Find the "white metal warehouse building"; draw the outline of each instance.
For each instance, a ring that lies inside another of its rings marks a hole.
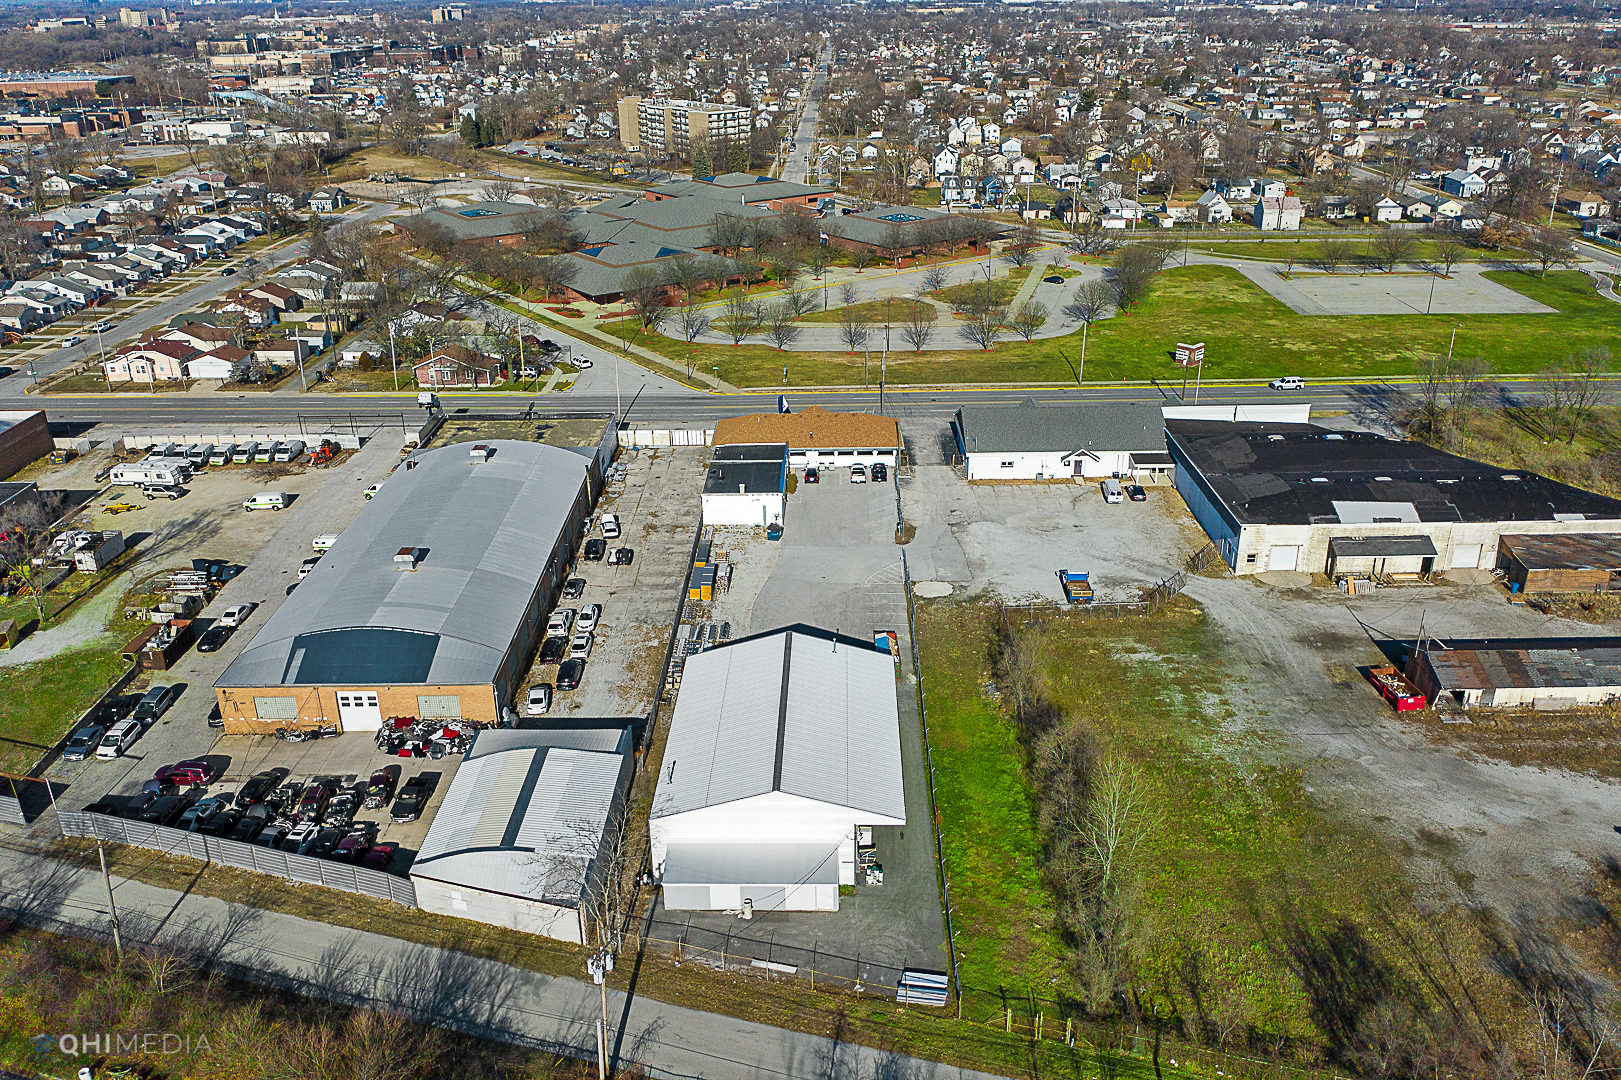
[[[855,884],[857,828],[906,825],[894,663],[891,657],[863,644],[803,626],[745,639],[694,655],[686,661],[649,824],[654,868],[667,910],[838,910],[840,885]]]
[[[764,526],[783,523],[785,509],[788,448],[783,444],[741,444],[715,447],[701,496],[702,520],[705,526]]]
[[[605,837],[626,793],[631,770],[631,733],[629,727],[576,730],[494,730],[481,732],[456,773],[409,872],[421,909],[581,944],[589,940],[586,897],[605,868]]]

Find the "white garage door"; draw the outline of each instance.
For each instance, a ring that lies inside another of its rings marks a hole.
[[[378,696],[375,692],[354,691],[337,693],[337,698],[340,724],[344,731],[377,730],[381,727],[381,717]]]
[[[1268,565],[1270,570],[1296,570],[1300,549],[1300,545],[1289,545],[1287,546],[1271,546]]]
[[[1458,545],[1453,548],[1450,568],[1478,568],[1482,551],[1482,545],[1477,544],[1473,545]]]

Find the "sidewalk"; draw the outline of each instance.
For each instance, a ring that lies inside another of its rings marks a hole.
[[[580,1058],[594,1058],[594,1023],[601,1011],[599,990],[581,980],[549,976],[466,955],[114,877],[113,884],[125,947],[157,939],[201,945],[213,968],[242,979],[332,1001],[399,1014],[480,1037],[557,1050]],[[618,1064],[643,1063],[649,1075],[673,1078],[707,1077],[711,1080],[853,1076],[904,1076],[911,1080],[994,1080],[992,1075],[699,1011],[609,990],[610,1045]],[[99,874],[6,847],[0,850],[0,904],[24,922],[53,931],[107,936],[106,897]],[[634,967],[635,957],[627,954],[620,965]]]

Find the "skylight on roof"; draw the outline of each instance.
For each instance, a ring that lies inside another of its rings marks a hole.
[[[457,212],[464,217],[473,218],[493,216],[499,216],[498,211],[480,207],[475,207]]]
[[[879,220],[899,223],[903,223],[921,220],[923,216],[898,212],[893,214],[880,215]]]

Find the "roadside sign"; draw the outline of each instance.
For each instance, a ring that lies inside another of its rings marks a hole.
[[[1205,343],[1188,344],[1178,342],[1175,348],[1175,362],[1181,366],[1198,366],[1202,364],[1205,348]]]

